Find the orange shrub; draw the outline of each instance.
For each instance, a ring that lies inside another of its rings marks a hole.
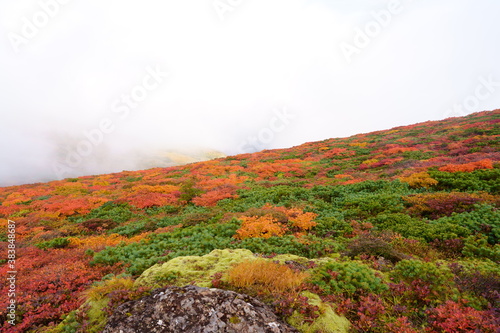
[[[155,186],[149,185],[137,185],[132,188],[133,192],[138,193],[162,193],[166,194],[173,193],[180,190],[180,187],[172,185],[153,185]]]
[[[90,249],[94,251],[102,250],[107,246],[115,246],[119,244],[128,240],[125,236],[123,236],[116,234],[109,235],[105,235],[91,236],[86,238],[76,237],[70,237],[69,240],[70,241],[69,248],[77,248]]]
[[[88,214],[91,210],[100,206],[109,200],[104,198],[94,197],[87,197],[67,198],[61,197],[60,199],[54,202],[50,202],[43,205],[42,208],[47,212],[60,214],[64,216],[69,216],[77,214]]]
[[[258,237],[265,238],[269,238],[273,236],[281,236],[286,232],[286,227],[284,226],[271,216],[267,215],[263,216],[246,216],[242,217],[242,225],[236,232],[235,238],[242,239]]]
[[[257,237],[268,238],[274,236],[280,236],[288,232],[294,232],[299,235],[317,225],[314,220],[318,215],[311,212],[303,212],[302,209],[296,208],[277,207],[267,204],[260,208],[250,208],[241,219],[243,224],[234,237],[240,239]]]
[[[353,177],[351,175],[347,174],[338,174],[333,177],[336,179],[353,179]]]
[[[17,204],[30,200],[30,198],[21,193],[17,192],[12,192],[14,193],[9,194],[2,204],[4,206],[9,206]]]
[[[309,230],[317,224],[314,220],[317,216],[317,214],[310,212],[305,213],[299,209],[293,208],[284,212],[288,215],[289,220],[293,226],[298,228],[303,231]]]
[[[282,294],[286,292],[290,292],[297,291],[298,288],[309,275],[308,273],[295,271],[285,265],[259,259],[257,260],[245,261],[231,268],[228,273],[228,281],[233,287],[241,288],[254,293],[277,294]]]
[[[157,207],[171,205],[177,205],[178,201],[179,193],[171,193],[167,194],[161,193],[137,193],[121,199],[122,201],[127,202],[133,206],[140,209],[148,208],[153,207]]]
[[[446,165],[439,168],[439,171],[454,172],[471,172],[475,170],[482,169],[492,169],[493,167],[493,163],[494,162],[489,159],[485,159],[479,161],[456,165]]]
[[[8,217],[9,216],[17,212],[21,211],[22,207],[17,205],[12,205],[8,206],[0,205],[0,216]]]
[[[204,178],[197,182],[196,186],[201,189],[209,191],[221,187],[234,187],[245,182],[249,178],[246,176],[239,176],[235,174],[231,174],[227,177],[221,178]]]

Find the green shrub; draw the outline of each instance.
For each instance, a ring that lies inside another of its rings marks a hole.
[[[420,237],[428,225],[425,222],[418,219],[410,216],[403,213],[389,213],[387,214],[380,214],[375,217],[372,217],[366,220],[375,226],[375,228],[379,230],[390,230],[394,232],[398,233],[405,237]]]
[[[429,242],[436,240],[448,240],[466,237],[470,235],[470,231],[466,228],[450,222],[444,221],[435,220],[429,222],[423,236],[426,241]]]
[[[52,195],[45,195],[43,196],[39,196],[34,198],[33,200],[46,200],[52,197]]]
[[[121,226],[119,226],[109,231],[110,235],[114,233],[129,237],[136,235],[143,232],[148,231],[146,228],[147,222],[145,221],[136,221],[138,222],[133,222],[129,224]]]
[[[383,213],[385,214],[402,212],[404,208],[403,203],[402,196],[414,192],[408,188],[408,184],[397,181],[366,181],[355,184],[338,186],[317,186],[312,189],[312,193],[316,200],[314,202],[315,206],[319,207],[324,211],[328,209],[331,210],[340,211],[343,218],[347,220],[352,219],[363,219],[370,218]],[[330,205],[325,207],[325,203]],[[319,212],[321,217],[323,212]]]
[[[121,223],[125,222],[131,219],[133,215],[127,203],[122,203],[118,204],[113,202],[106,202],[101,206],[92,210],[88,215],[73,218],[72,216],[68,218],[73,222],[83,222],[83,221],[95,218],[104,219],[110,219],[116,222]]]
[[[427,221],[414,218],[402,213],[397,213],[395,214],[381,214],[373,218],[368,219],[367,221],[373,224],[378,230],[390,230],[408,238],[421,238],[428,242],[436,240],[447,240],[470,236],[470,231],[466,228],[451,222],[445,219],[441,219],[432,221]]]
[[[346,219],[363,219],[375,216],[382,213],[397,213],[403,211],[404,208],[403,201],[400,194],[395,194],[388,192],[384,193],[364,193],[356,195],[351,195],[345,198],[342,209],[344,210],[344,215]]]
[[[155,206],[153,207],[148,207],[144,209],[147,215],[156,215],[162,213],[175,214],[180,212],[181,208],[182,207],[174,206]]]
[[[399,194],[400,196],[409,194],[414,192],[409,188],[408,184],[398,181],[389,181],[379,180],[377,181],[366,181],[349,185],[333,186],[316,186],[312,188],[311,193],[317,198],[332,204],[336,207],[343,207],[345,203],[367,195],[381,194],[383,195],[392,194],[394,195]]]
[[[434,263],[430,262],[426,262],[419,260],[403,260],[397,264],[394,269],[390,276],[397,278],[395,279],[408,282],[418,278],[437,285],[445,283],[451,278],[451,272],[442,266],[439,266]]]
[[[462,252],[465,256],[473,258],[484,258],[489,259],[495,262],[500,263],[500,244],[489,245],[485,236],[479,235],[471,236],[466,239],[463,251]]]
[[[95,254],[92,264],[97,264],[112,265],[119,262],[129,265],[127,272],[135,275],[141,273],[152,265],[162,261],[167,261],[178,256],[199,255],[204,255],[215,249],[220,249],[229,248],[234,239],[232,238],[239,226],[239,223],[229,223],[210,225],[202,224],[191,227],[177,229],[169,233],[157,234],[153,234],[149,238],[136,243],[118,245],[115,247],[109,247]]]
[[[468,212],[453,215],[449,217],[443,217],[435,222],[455,224],[460,227],[468,229],[471,232],[468,234],[475,234],[480,233],[487,236],[489,244],[493,245],[500,242],[500,210],[490,205],[475,205],[475,210]]]
[[[407,151],[402,153],[403,157],[405,157],[405,159],[420,160],[426,160],[431,158],[435,156],[436,154],[435,152],[431,151],[422,151],[419,150],[415,151]]]
[[[441,190],[475,191],[485,191],[494,194],[500,193],[500,182],[497,181],[500,179],[500,169],[488,169],[476,170],[472,172],[454,172],[454,173],[438,171],[430,171],[429,173],[431,177],[438,181],[438,184],[434,187]]]
[[[330,237],[342,235],[346,233],[352,232],[353,228],[350,224],[344,220],[334,216],[322,216],[315,219],[317,225],[312,229],[312,233],[320,237]]]
[[[310,235],[300,239],[290,235],[279,237],[271,237],[266,239],[260,238],[248,238],[231,244],[231,248],[236,248],[247,249],[255,253],[266,254],[292,254],[309,258],[315,258],[325,256],[331,253],[336,253],[343,249],[342,245],[332,239],[325,239]]]
[[[109,247],[99,252],[94,254],[93,264],[112,265],[119,262],[130,265],[126,270],[132,274],[139,274],[154,264],[180,256],[197,255],[204,255],[215,249],[248,249],[255,253],[268,254],[293,254],[313,258],[323,256],[343,249],[341,245],[332,239],[325,239],[310,235],[299,239],[293,236],[273,237],[267,239],[251,238],[240,241],[233,238],[240,225],[240,221],[234,220],[229,223],[221,224],[199,224],[194,226],[176,229],[172,232],[160,234],[152,234],[149,238],[136,243],[119,245],[115,247]]]
[[[166,217],[155,219],[156,223],[158,228],[161,228],[169,226],[177,225],[182,223],[182,219],[181,216],[166,216]]]
[[[410,260],[406,259],[397,263],[389,275],[397,282],[403,282],[415,287],[414,282],[423,282],[427,288],[431,289],[431,297],[444,300],[447,299],[456,292],[454,281],[454,276],[448,266],[442,264],[431,262],[426,262],[418,260]]]
[[[134,182],[142,180],[143,176],[134,177],[130,176],[129,176],[125,178],[125,181],[130,182]]]
[[[348,261],[346,262],[329,262],[314,269],[312,273],[311,280],[312,283],[318,286],[328,294],[337,293],[335,294],[343,293],[352,294],[362,292],[372,292],[376,293],[384,291],[388,289],[387,285],[383,282],[381,278],[376,275],[374,270],[373,270],[364,264],[353,261]]]
[[[61,238],[57,238],[47,241],[39,243],[36,244],[37,247],[41,249],[58,248],[63,248],[67,247],[70,243],[69,239],[65,237]]]
[[[310,190],[305,188],[291,186],[279,185],[268,188],[257,188],[249,190],[242,190],[238,191],[239,197],[247,203],[258,204],[254,206],[262,206],[266,203],[270,203],[279,206],[284,206],[289,207],[298,202],[308,201],[312,199]]]

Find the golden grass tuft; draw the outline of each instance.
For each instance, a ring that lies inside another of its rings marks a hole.
[[[108,280],[100,282],[83,292],[80,298],[85,301],[96,302],[106,298],[108,294],[116,290],[133,290],[134,281],[129,277],[122,278],[118,277],[114,277]]]
[[[232,267],[228,273],[228,281],[232,286],[256,293],[272,294],[271,295],[297,291],[299,287],[309,275],[308,273],[295,271],[285,265],[259,259],[258,260],[244,261]]]

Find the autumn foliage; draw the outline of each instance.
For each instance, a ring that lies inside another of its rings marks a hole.
[[[260,257],[273,258],[277,253],[294,255],[317,261],[307,264],[252,260],[233,267],[229,271],[229,287],[246,291],[268,300],[276,294],[274,309],[285,319],[296,311],[312,322],[321,312],[297,292],[304,290],[317,294],[352,323],[352,330],[360,332],[438,333],[447,332],[494,332],[499,327],[498,300],[500,249],[500,185],[500,110],[428,122],[381,131],[306,143],[292,148],[269,150],[180,166],[84,177],[0,188],[0,277],[10,270],[6,258],[11,242],[7,231],[8,219],[16,222],[17,318],[15,327],[6,322],[7,286],[0,282],[0,330],[7,332],[87,332],[90,320],[77,321],[91,315],[82,304],[108,294],[110,304],[117,305],[138,296],[131,283],[148,268],[180,256],[201,256],[215,249],[248,249]],[[315,279],[306,279],[315,272]]]
[[[274,295],[289,292],[296,291],[299,287],[309,275],[308,273],[295,271],[285,265],[277,263],[261,260],[255,260],[251,261],[246,261],[238,264],[229,270],[228,277],[229,283],[233,286],[244,290],[251,293],[262,293]]]
[[[255,237],[268,238],[275,236],[280,236],[285,234],[286,228],[284,225],[279,223],[276,219],[271,216],[246,216],[241,218],[242,222],[241,228],[237,230],[237,234],[235,237],[239,239],[251,238]]]
[[[428,188],[439,183],[426,172],[417,172],[419,173],[414,173],[407,177],[403,177],[399,179],[404,182],[409,184],[412,188],[417,188],[421,187]]]
[[[449,216],[453,213],[459,213],[469,211],[473,209],[475,204],[480,203],[492,203],[499,199],[487,193],[471,193],[473,194],[458,192],[438,192],[434,193],[416,194],[402,198],[409,205],[408,212],[412,215],[427,217],[434,219],[443,216]]]
[[[493,167],[493,161],[489,159],[485,159],[476,162],[472,162],[463,164],[452,164],[443,166],[439,168],[439,171],[454,172],[471,172],[475,170],[482,169],[492,169]]]
[[[310,212],[303,212],[301,209],[295,208],[288,209],[284,207],[275,207],[267,204],[260,210],[251,210],[246,214],[250,215],[241,217],[241,226],[236,232],[235,238],[242,239],[259,237],[266,238],[283,235],[290,230],[299,233],[309,230],[316,225],[315,219],[317,214]],[[260,214],[258,215],[251,215],[253,214]]]
[[[498,332],[499,322],[492,320],[491,315],[486,311],[479,311],[466,305],[468,301],[457,302],[449,300],[434,309],[428,310],[431,320],[428,332],[464,333],[469,332],[495,333]]]

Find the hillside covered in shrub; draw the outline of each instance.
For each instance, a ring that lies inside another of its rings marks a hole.
[[[500,324],[500,109],[371,133],[308,143],[295,147],[234,156],[181,166],[76,178],[44,183],[0,188],[0,276],[4,279],[15,263],[15,326],[8,322],[9,284],[0,284],[0,320],[3,332],[100,332],[115,309],[122,303],[148,295],[155,287],[195,285],[232,290],[250,295],[271,306],[278,316],[303,332],[496,332]],[[8,250],[15,248],[15,262],[9,262]],[[10,231],[15,222],[15,239]]]

